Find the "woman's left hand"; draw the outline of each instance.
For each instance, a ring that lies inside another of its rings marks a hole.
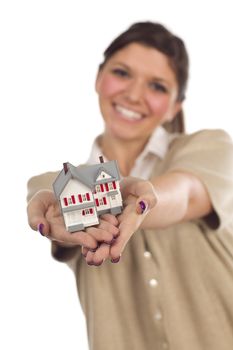
[[[86,261],[91,265],[100,265],[105,259],[109,258],[114,263],[118,262],[124,250],[126,245],[131,237],[137,230],[139,228],[146,216],[157,203],[157,198],[154,187],[150,181],[148,181],[132,177],[127,177],[121,181],[120,185],[124,208],[121,214],[116,218],[109,214],[102,218],[112,224],[118,223],[119,232],[119,236],[113,241],[111,245],[101,244],[100,245],[96,252],[91,252],[83,249],[83,253],[86,257]]]

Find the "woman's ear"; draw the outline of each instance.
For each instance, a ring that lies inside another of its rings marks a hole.
[[[169,115],[166,121],[167,122],[171,122],[177,115],[181,110],[182,108],[182,102],[180,101],[176,101],[173,107],[173,109],[171,113],[169,113]]]
[[[182,107],[182,102],[180,101],[176,101],[175,105],[174,106],[174,115],[173,113],[174,117],[181,111]]]

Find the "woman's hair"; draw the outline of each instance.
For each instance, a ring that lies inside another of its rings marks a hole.
[[[185,98],[185,92],[187,87],[189,63],[188,55],[184,44],[182,40],[173,34],[162,25],[158,23],[148,22],[140,22],[132,25],[125,31],[116,38],[113,41],[107,48],[104,53],[104,62],[99,66],[100,70],[110,58],[119,50],[132,43],[139,43],[146,46],[154,48],[166,55],[168,57],[170,65],[175,74],[178,85],[178,95],[177,100],[182,102]],[[184,122],[183,111],[181,110],[171,122],[164,124],[164,127],[170,132],[184,132]]]

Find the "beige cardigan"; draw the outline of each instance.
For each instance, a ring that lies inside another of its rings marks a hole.
[[[53,254],[55,258],[72,264],[75,273],[80,301],[86,317],[90,350],[153,350],[161,349],[184,350],[233,350],[233,145],[228,135],[220,130],[208,130],[189,135],[181,135],[172,142],[165,158],[158,163],[152,175],[155,176],[174,169],[181,169],[192,172],[202,180],[210,195],[215,211],[208,218],[182,223],[160,230],[137,231],[126,247],[120,264],[113,264],[107,261],[100,267],[88,266],[80,253],[80,248],[72,249],[58,248],[53,244]],[[49,187],[58,173],[48,173],[32,178],[29,182],[29,198],[36,190]]]

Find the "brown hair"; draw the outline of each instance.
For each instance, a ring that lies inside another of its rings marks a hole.
[[[188,55],[183,41],[172,33],[162,25],[158,23],[148,22],[139,22],[132,25],[125,31],[116,38],[113,41],[107,48],[104,53],[104,60],[102,64],[100,64],[99,69],[101,69],[114,53],[131,43],[135,42],[157,49],[168,57],[171,67],[175,73],[178,85],[178,95],[177,100],[182,102],[185,98],[185,92],[187,87],[189,63]],[[183,111],[181,110],[172,121],[164,124],[164,127],[170,132],[185,132]]]

